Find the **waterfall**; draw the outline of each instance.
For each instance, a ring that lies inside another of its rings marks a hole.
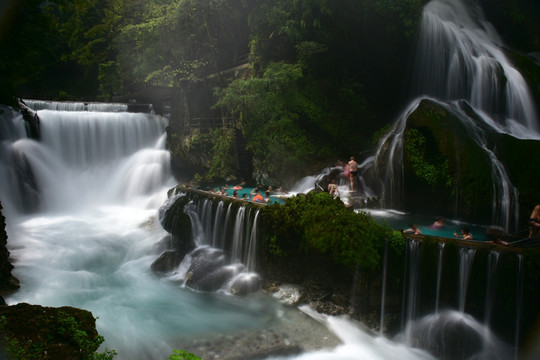
[[[388,237],[385,241],[383,268],[381,292],[381,310],[379,326],[379,334],[382,335],[384,330],[384,319],[386,290],[387,274],[388,253],[390,240]]]
[[[438,247],[438,258],[437,277],[436,290],[435,309],[435,313],[438,313],[439,309],[439,298],[440,296],[441,278],[443,266],[443,253],[445,245],[445,243],[443,242],[439,242]]]
[[[233,234],[233,239],[231,254],[232,259],[235,260],[241,261],[242,257],[242,248],[244,244],[244,229],[245,225],[244,221],[246,210],[246,206],[241,206],[238,210],[235,222]]]
[[[43,110],[68,111],[78,111],[101,112],[109,112],[121,113],[130,111],[130,107],[135,107],[140,111],[147,113],[153,113],[153,108],[151,104],[136,104],[114,103],[79,102],[59,101],[48,101],[42,100],[24,99],[23,101],[27,106],[36,111]]]
[[[407,252],[408,268],[406,272],[408,281],[405,283],[406,289],[404,287],[404,294],[406,293],[406,302],[404,297],[403,306],[404,308],[402,320],[402,329],[413,320],[415,319],[415,314],[416,310],[419,274],[421,249],[420,242],[417,240],[413,239],[407,242]]]
[[[89,310],[97,318],[96,327],[105,340],[104,346],[118,351],[118,359],[165,359],[183,338],[221,332],[225,333],[256,328],[264,329],[276,319],[277,305],[260,298],[236,298],[219,294],[207,295],[187,289],[188,280],[199,280],[197,289],[245,294],[258,290],[260,278],[251,270],[256,268],[257,226],[258,212],[253,210],[246,216],[242,237],[247,243],[240,263],[231,264],[224,248],[231,235],[228,222],[236,219],[236,209],[208,199],[189,201],[184,209],[191,220],[194,240],[199,246],[187,255],[175,272],[160,279],[149,270],[157,255],[157,245],[174,243],[172,237],[159,225],[158,210],[164,203],[171,204],[185,194],[179,194],[167,201],[167,192],[177,183],[171,174],[169,153],[165,148],[167,119],[154,114],[113,111],[106,105],[95,105],[102,111],[89,111],[74,104],[43,102],[37,111],[42,131],[40,141],[27,137],[23,118],[20,113],[8,107],[0,106],[0,196],[7,225],[9,251],[14,263],[13,275],[19,279],[22,288],[4,298],[9,305],[24,302],[46,306],[73,306]],[[247,225],[250,236],[245,235]]]
[[[514,359],[518,359],[519,339],[520,335],[521,317],[522,312],[523,292],[523,255],[519,254],[517,257],[516,285],[516,316],[515,331],[514,350]]]
[[[204,198],[191,200],[183,209],[190,216],[193,232],[193,240],[198,247],[187,255],[179,266],[181,274],[188,274],[188,277],[178,276],[182,281],[187,280],[188,286],[204,290],[212,290],[217,287],[230,292],[238,292],[253,291],[257,289],[260,279],[256,273],[258,236],[257,226],[259,214],[259,210],[242,204],[235,207],[230,202],[225,211],[225,202],[218,198]]]
[[[436,102],[453,114],[474,134],[475,139],[491,161],[494,204],[491,222],[508,230],[516,230],[519,213],[518,194],[503,165],[496,157],[493,145],[487,144],[485,134],[487,130],[508,134],[521,139],[540,139],[540,127],[534,101],[522,76],[505,55],[502,42],[492,25],[486,21],[480,8],[473,3],[465,3],[459,0],[433,0],[424,7],[417,49],[412,73],[413,95],[417,97],[406,107],[389,132],[379,140],[375,155],[367,159],[359,168],[360,175],[385,208],[404,209],[403,196],[403,134],[409,115],[415,110],[422,99],[427,98]],[[465,103],[476,115],[474,120],[462,109]],[[455,208],[459,209],[458,197],[461,189],[455,188]]]
[[[211,244],[214,247],[219,247],[220,240],[223,236],[222,231],[223,233],[223,215],[224,203],[220,201],[217,205],[217,210],[216,208],[213,226],[214,231],[213,232]]]
[[[359,173],[363,180],[369,182],[372,189],[377,189],[382,207],[403,209],[403,140],[404,132],[409,115],[416,110],[421,100],[416,98],[402,114],[388,133],[379,140],[376,155],[367,159],[359,167]],[[467,115],[460,102],[447,103],[437,102],[440,106],[456,116],[459,121],[467,128],[471,137],[486,154],[491,163],[493,186],[493,207],[492,222],[509,230],[518,225],[519,209],[519,196],[517,188],[512,184],[504,166],[487,143],[485,130]],[[363,195],[368,198],[368,192]],[[456,194],[460,193],[458,188]]]
[[[519,72],[506,57],[503,50],[504,45],[492,25],[486,21],[480,8],[475,4],[470,2],[466,4],[459,0],[433,0],[425,6],[422,16],[422,22],[413,75],[417,95],[426,95],[449,101],[464,99],[479,112],[487,114],[494,121],[490,124],[500,131],[524,138],[538,138],[540,129],[533,99],[525,81]]]
[[[459,305],[458,307],[460,312],[464,312],[466,300],[470,274],[472,265],[476,251],[475,249],[461,248],[459,250],[459,284],[458,299]]]
[[[257,242],[258,236],[258,224],[259,210],[257,210],[255,214],[251,230],[249,237],[249,242],[247,248],[246,256],[244,257],[244,261],[249,271],[255,271],[257,268],[257,250],[258,240]]]
[[[486,326],[490,326],[490,320],[492,313],[492,308],[493,304],[494,296],[496,292],[496,277],[497,267],[500,253],[496,251],[490,251],[488,258],[487,276],[485,309],[484,322]]]

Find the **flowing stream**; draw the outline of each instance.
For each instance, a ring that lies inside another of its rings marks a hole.
[[[97,319],[98,332],[107,339],[101,348],[115,349],[118,353],[117,359],[166,359],[173,349],[182,349],[199,338],[245,331],[287,327],[294,315],[295,332],[306,337],[295,340],[307,344],[305,350],[317,348],[320,344],[308,344],[318,337],[308,338],[315,327],[306,318],[300,317],[271,297],[259,294],[243,297],[232,296],[222,292],[197,292],[184,287],[177,274],[158,278],[149,268],[158,255],[157,244],[167,235],[157,220],[159,208],[165,203],[168,190],[176,184],[171,175],[168,152],[164,148],[167,119],[156,115],[124,112],[94,105],[93,111],[82,111],[74,104],[49,103],[49,107],[62,110],[45,109],[46,103],[40,102],[41,141],[27,138],[22,115],[2,106],[0,135],[2,139],[0,173],[2,184],[0,195],[7,221],[8,245],[15,268],[13,274],[20,280],[21,289],[6,298],[9,305],[24,302],[46,306],[73,306],[90,310]],[[324,350],[305,352],[304,357],[345,359],[361,351],[375,358],[392,358],[397,350],[405,359],[431,358],[423,352],[382,339],[359,326],[344,319],[318,318],[321,327],[329,334],[333,332],[342,340],[342,345]],[[235,243],[232,253],[235,258],[244,262],[247,269],[256,269],[254,254],[258,213],[241,214],[252,221],[232,230],[236,237],[245,239],[245,244]],[[221,240],[219,224],[227,223],[228,210],[220,207],[214,216],[202,204],[200,222],[194,232],[196,236],[207,239],[201,244],[217,245]],[[221,352],[236,346],[231,343],[221,344]],[[249,346],[249,342],[239,345],[238,352]],[[32,198],[32,207],[22,206]]]

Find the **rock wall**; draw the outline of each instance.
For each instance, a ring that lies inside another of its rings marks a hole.
[[[7,234],[5,228],[6,227],[5,218],[2,212],[2,205],[0,201],[0,294],[15,290],[15,289],[19,288],[19,282],[11,273],[13,266],[10,262],[9,259],[10,254],[7,248]]]

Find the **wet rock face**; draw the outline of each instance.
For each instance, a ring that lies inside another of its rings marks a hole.
[[[4,352],[0,357],[10,359],[27,358],[49,360],[71,360],[88,359],[98,348],[102,341],[95,327],[95,319],[89,311],[70,307],[53,308],[22,303],[12,306],[0,306],[0,336],[1,348]]]
[[[0,202],[0,293],[14,290],[19,288],[19,282],[11,273],[13,266],[9,261],[10,252],[7,249],[7,234],[5,230],[5,218],[2,213],[2,206]],[[0,296],[1,302],[3,302],[3,300]]]

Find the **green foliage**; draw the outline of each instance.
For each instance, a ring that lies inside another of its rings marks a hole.
[[[225,179],[235,173],[234,140],[234,134],[232,129],[214,129],[210,134],[210,139],[213,144],[212,149],[212,157],[210,167],[207,176],[208,181]]]
[[[402,232],[400,231],[393,231],[391,236],[390,239],[390,243],[389,245],[392,252],[398,256],[400,256],[403,254],[405,247],[405,238]]]
[[[441,185],[449,187],[452,185],[452,179],[449,174],[448,165],[448,159],[444,158],[441,153],[433,148],[428,146],[428,142],[425,136],[417,129],[411,128],[406,131],[405,136],[404,150],[406,159],[410,164],[417,177],[433,187],[437,185]]]
[[[201,360],[201,358],[192,354],[193,353],[189,353],[185,350],[173,350],[173,354],[171,354],[168,358],[168,360]]]
[[[264,208],[264,217],[268,223],[270,235],[274,236],[268,239],[271,244],[272,249],[279,248],[273,253],[284,254],[291,254],[297,251],[307,254],[314,252],[329,256],[333,262],[354,269],[357,265],[366,269],[372,269],[377,266],[381,258],[381,248],[384,248],[385,240],[391,236],[391,229],[379,224],[368,215],[364,213],[356,213],[346,208],[339,199],[335,199],[327,193],[310,193],[304,196],[296,196],[287,200],[285,205],[279,206],[272,206]]]
[[[59,314],[57,325],[58,326],[57,331],[59,335],[69,338],[76,342],[76,343],[83,353],[87,354],[91,354],[88,358],[88,360],[112,360],[117,353],[115,350],[106,349],[104,353],[97,353],[95,352],[104,341],[104,336],[99,335],[95,338],[89,338],[88,334],[81,329],[76,319],[70,315],[64,312],[59,312]]]
[[[374,0],[372,5],[378,13],[393,17],[398,20],[404,30],[407,37],[411,37],[414,34],[419,23],[419,16],[425,3],[427,3],[427,0]],[[399,28],[396,24],[388,23],[389,31]]]
[[[2,341],[5,347],[6,354],[11,358],[19,360],[31,360],[43,358],[43,354],[47,351],[49,344],[60,339],[67,342],[74,342],[83,356],[81,359],[86,360],[112,360],[117,354],[115,350],[107,349],[102,353],[98,353],[97,350],[104,340],[103,336],[98,335],[96,338],[90,338],[86,331],[82,330],[81,326],[74,317],[63,311],[59,311],[53,330],[49,333],[47,341],[41,342],[35,342],[29,341],[22,343],[17,338],[3,337]],[[0,316],[0,330],[6,329],[8,325],[6,316]]]
[[[113,95],[121,94],[122,90],[122,84],[118,69],[118,65],[116,61],[109,61],[99,65],[99,72],[98,79],[100,84],[99,87],[102,99],[106,100],[110,100]]]
[[[310,100],[303,94],[300,82],[302,78],[302,71],[300,65],[281,63],[272,63],[266,70],[262,78],[240,79],[236,80],[224,89],[217,89],[215,93],[218,99],[217,106],[222,108],[236,116],[239,120],[237,124],[241,129],[248,143],[248,147],[260,162],[259,166],[279,178],[285,177],[289,171],[298,170],[299,164],[304,164],[306,159],[311,159],[320,152],[313,143],[309,136],[313,126],[323,116],[324,112],[316,102]]]

